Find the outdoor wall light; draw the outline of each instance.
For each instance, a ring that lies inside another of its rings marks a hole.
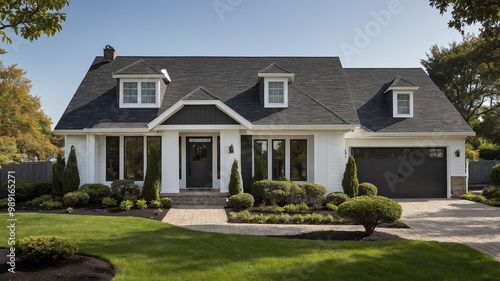
[[[456,157],[460,157],[460,150],[456,150],[455,153]]]
[[[231,144],[229,148],[229,152],[230,154],[234,153],[234,146]]]

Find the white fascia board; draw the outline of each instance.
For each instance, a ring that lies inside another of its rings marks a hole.
[[[418,137],[418,138],[441,137],[461,137],[465,138],[469,136],[474,136],[476,132],[468,132],[470,133],[464,132],[352,132],[354,133],[349,133],[344,136],[347,138],[354,138],[352,139],[359,138],[409,138],[407,137],[413,138]]]
[[[160,78],[165,78],[165,75],[163,74],[112,74],[113,79],[114,78],[121,79],[134,79],[151,78],[157,79]]]
[[[331,130],[338,131],[351,131],[355,129],[357,125],[254,125],[252,130],[273,131],[288,131],[292,130],[297,131],[333,131]]]
[[[169,131],[203,131],[207,132],[208,131],[212,131],[217,132],[225,130],[243,130],[247,128],[242,125],[160,125],[155,128],[156,130]]]
[[[244,126],[245,128],[250,129],[252,128],[252,123],[243,117],[235,111],[226,105],[222,101],[216,100],[180,100],[159,116],[149,123],[147,127],[151,130],[166,120],[174,114],[179,110],[186,105],[214,105],[223,112]]]
[[[53,130],[53,133],[57,135],[86,135],[86,133],[82,130]]]
[[[85,133],[148,133],[150,130],[147,128],[89,128],[82,131]]]
[[[294,80],[295,74],[293,73],[258,73],[258,77],[261,78],[287,78],[289,82],[293,82]]]
[[[397,87],[391,87],[387,88],[385,92],[383,93],[386,93],[392,90],[395,91],[415,91],[419,89],[419,87],[417,86],[413,86],[401,87],[395,86]]]
[[[161,69],[162,74],[165,76],[166,79],[170,84],[171,80],[171,79],[166,69]]]

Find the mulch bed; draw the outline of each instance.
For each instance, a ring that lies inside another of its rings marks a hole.
[[[169,208],[162,208],[163,212],[159,215],[155,215],[155,211],[159,208],[153,208],[139,209],[133,208],[128,211],[123,211],[118,207],[114,207],[104,208],[99,204],[92,203],[82,207],[73,207],[72,206],[73,210],[71,214],[80,215],[87,215],[110,216],[126,216],[137,217],[156,220],[161,222],[168,212]],[[16,211],[24,212],[23,211],[39,213],[69,214],[67,213],[66,208],[60,209],[56,209],[48,210],[44,208],[36,207],[31,206],[24,203],[18,203],[16,207]]]
[[[101,280],[105,281],[110,280],[114,277],[114,270],[111,264],[100,259],[81,255],[74,255],[54,265],[38,265],[30,264],[18,259],[15,264],[15,273],[8,272],[10,265],[6,263],[9,261],[7,257],[8,253],[8,249],[0,249],[0,280],[23,281],[30,281],[34,280],[47,281],[57,280],[66,281],[93,280]]]
[[[308,211],[302,212],[290,212],[288,213],[291,217],[297,214],[304,216],[307,214],[311,214],[316,213],[325,216],[332,215],[335,221],[331,223],[322,223],[320,224],[333,225],[358,225],[358,223],[353,221],[348,221],[340,222],[335,220],[338,216],[336,211],[332,211],[325,208],[327,207],[322,207],[324,208],[317,210],[311,207]],[[229,213],[234,212],[236,213],[242,210],[231,208],[224,208],[228,219],[228,223],[247,223],[238,218],[234,220],[229,220]],[[261,214],[266,215],[270,215],[272,214],[279,215],[282,213],[273,213],[261,211],[256,207],[252,207],[247,209],[251,215],[257,215]],[[383,223],[376,227],[383,228],[410,228],[405,224],[399,227],[392,223]],[[291,220],[287,224],[312,224],[308,222],[301,223],[297,223]],[[267,220],[266,224],[274,224]],[[279,224],[285,224],[284,222]]]
[[[368,236],[365,232],[359,231],[318,231],[316,232],[309,232],[296,235],[270,236],[266,236],[268,237],[294,239],[323,240],[321,241],[388,241],[407,240],[402,238],[397,235],[395,235],[383,232],[375,231],[372,235]]]

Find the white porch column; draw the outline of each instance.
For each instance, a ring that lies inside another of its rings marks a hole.
[[[97,165],[96,160],[96,136],[93,134],[87,134],[86,136],[87,152],[87,182],[85,183],[95,183],[96,181],[96,169]]]
[[[160,193],[179,193],[179,133],[174,131],[165,131],[162,136],[162,172],[161,189]]]
[[[228,187],[229,184],[232,165],[235,159],[238,161],[239,167],[240,179],[241,177],[241,139],[240,135],[239,130],[230,130],[226,131],[221,131],[220,135],[221,147],[221,169],[220,173],[221,177],[220,182],[220,192],[225,193],[229,192]],[[229,153],[229,147],[232,145],[234,148],[234,153]]]

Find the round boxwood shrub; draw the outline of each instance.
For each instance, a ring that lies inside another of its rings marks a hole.
[[[15,187],[15,195],[16,201],[20,201],[22,202],[33,199],[33,198],[37,197],[37,194],[35,190],[34,185],[32,182],[20,178],[16,178],[14,183]],[[8,195],[8,186],[13,184],[6,181],[1,185],[0,192],[0,197],[5,199]]]
[[[495,186],[500,186],[500,164],[499,164],[497,165],[496,165],[491,169],[490,182]]]
[[[318,184],[313,184],[309,183],[303,185],[306,193],[306,196],[308,203],[312,204],[317,203],[323,200],[327,192],[327,188],[325,186]]]
[[[401,218],[402,212],[402,208],[400,204],[388,198],[381,196],[360,196],[351,199],[341,204],[338,208],[337,212],[339,216],[352,219],[356,221],[364,227],[367,234],[369,235],[373,234],[376,226],[382,222],[390,223]]]
[[[110,196],[110,188],[107,186],[103,184],[85,184],[80,187],[80,190],[88,194],[90,203],[91,202],[97,203],[101,203],[102,199]]]
[[[288,196],[286,199],[286,203],[291,204],[295,204],[300,203],[304,201],[306,197],[306,191],[304,187],[304,185],[295,183],[292,182],[290,186],[290,191]]]
[[[248,193],[240,193],[229,197],[228,202],[229,206],[239,209],[247,209],[253,206],[254,202],[254,199],[252,195]]]
[[[74,206],[84,206],[88,204],[89,198],[88,194],[82,191],[73,191],[75,192],[70,192],[65,194],[63,197],[63,202],[65,206],[73,207]]]
[[[19,239],[16,244],[16,248],[21,258],[29,262],[47,264],[53,264],[76,253],[79,247],[74,242],[67,238],[55,236],[31,236],[25,238]]]
[[[111,196],[120,201],[122,201],[124,196],[128,194],[133,194],[131,195],[139,196],[141,193],[139,186],[135,184],[133,180],[115,180],[111,185]]]
[[[166,198],[161,198],[161,200],[160,200],[163,207],[164,208],[171,208],[172,206],[172,202],[173,202],[171,198],[165,197]]]
[[[291,187],[291,183],[287,181],[267,181],[264,188],[263,195],[264,200],[274,205],[285,201],[285,200],[289,195]]]
[[[331,203],[337,206],[338,206],[346,201],[347,201],[351,198],[346,194],[341,192],[334,192],[327,195],[326,199],[328,203]]]
[[[362,182],[364,183],[359,184],[359,190],[358,195],[361,196],[365,195],[370,196],[374,196],[378,194],[378,190],[377,187],[373,184],[366,182]]]

